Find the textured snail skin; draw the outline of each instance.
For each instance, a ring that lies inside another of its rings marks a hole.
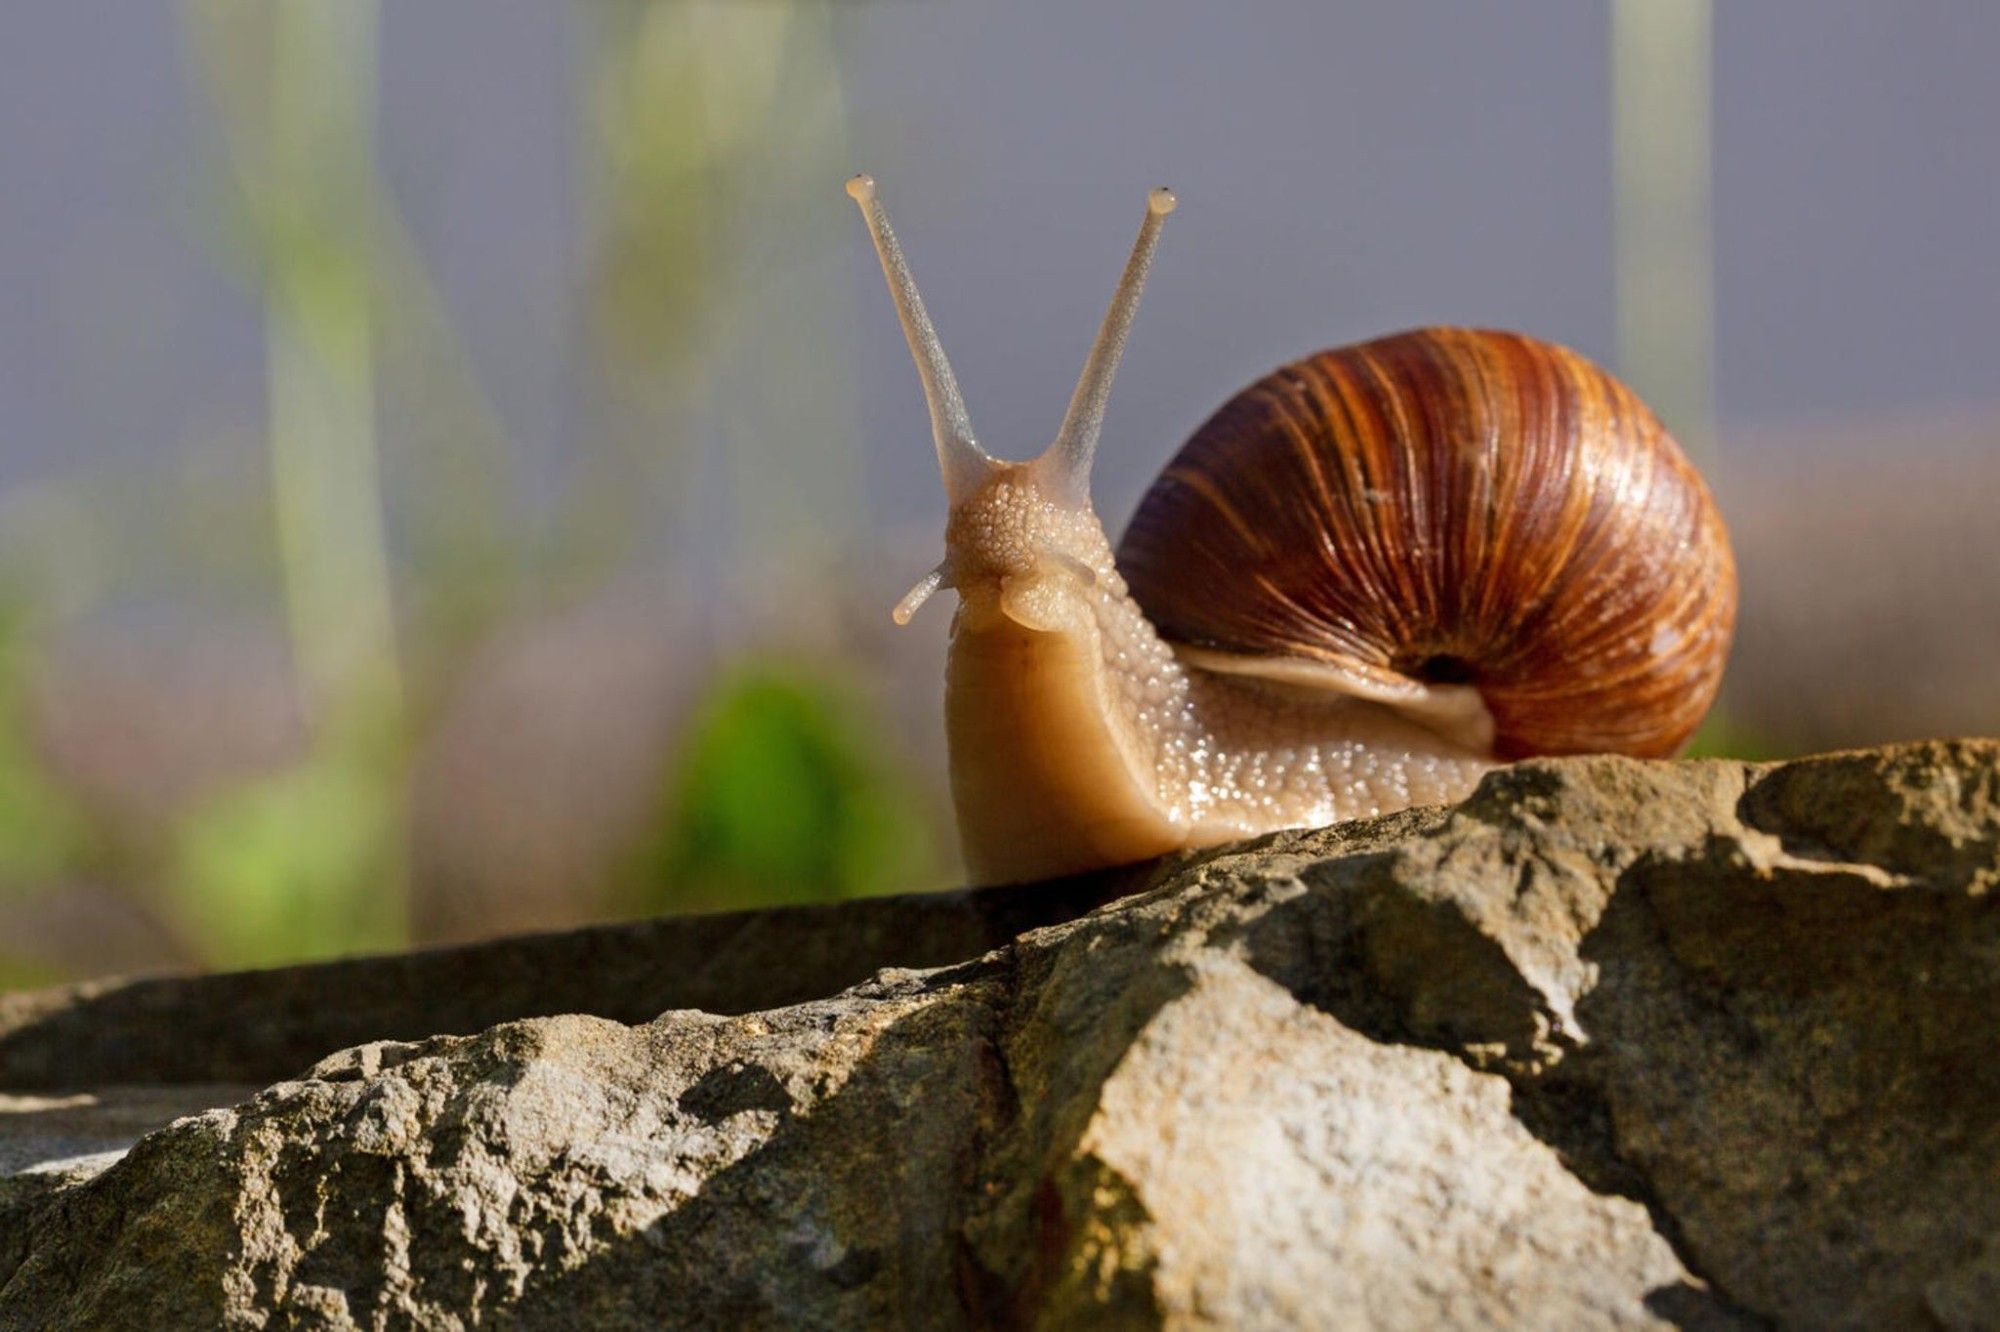
[[[1085,870],[1260,833],[1461,798],[1493,761],[1386,706],[1340,692],[1191,667],[1155,630],[1128,591],[1095,514],[1051,499],[1031,464],[1011,465],[953,513],[947,531],[948,566],[961,600],[952,628],[945,692],[953,794],[967,869],[980,882],[1017,881]]]

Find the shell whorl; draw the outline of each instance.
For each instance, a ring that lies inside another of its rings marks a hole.
[[[1304,658],[1377,680],[1473,684],[1493,717],[1497,757],[1608,751],[1658,757],[1676,752],[1699,723],[1719,686],[1737,608],[1735,570],[1725,531],[1705,485],[1652,413],[1614,377],[1569,350],[1513,333],[1430,327],[1316,354],[1272,372],[1235,396],[1200,427],[1142,499],[1117,558],[1139,604],[1167,640],[1248,657]]]

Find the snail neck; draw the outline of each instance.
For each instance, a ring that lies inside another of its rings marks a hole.
[[[1052,498],[1028,464],[1012,465],[954,511],[947,527],[946,577],[959,593],[946,673],[946,704],[953,796],[967,869],[978,882],[1018,881],[1149,858],[1183,844],[1185,836],[1160,792],[1155,760],[1163,745],[1159,709],[1183,707],[1190,687],[1187,672],[1130,599],[1100,524],[1092,512]]]
[[[1132,599],[1095,514],[1048,498],[1027,464],[1011,465],[951,515],[943,571],[962,598],[952,628],[945,692],[953,794],[967,870],[978,883],[1051,877],[1289,827],[1314,826],[1423,803],[1460,799],[1492,763],[1481,753],[1373,701],[1326,688],[1212,669],[1215,654],[1185,653],[1163,639]]]

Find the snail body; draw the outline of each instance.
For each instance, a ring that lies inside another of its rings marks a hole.
[[[1461,799],[1493,765],[1537,753],[1613,752],[1671,755],[1697,726],[1718,688],[1736,608],[1734,569],[1725,532],[1706,488],[1658,421],[1625,386],[1575,353],[1519,334],[1432,327],[1316,354],[1276,370],[1237,394],[1199,428],[1145,495],[1115,555],[1088,497],[1089,470],[1108,392],[1172,196],[1157,190],[1056,442],[1030,462],[1000,462],[978,448],[953,379],[870,180],[858,176],[848,189],[863,207],[923,380],[949,503],[945,558],[895,610],[899,623],[942,586],[958,591],[945,684],[952,787],[967,870],[983,883],[1049,877],[1266,832]]]

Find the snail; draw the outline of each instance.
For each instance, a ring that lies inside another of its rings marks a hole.
[[[1705,485],[1656,418],[1623,384],[1573,351],[1515,333],[1430,326],[1304,357],[1245,387],[1198,428],[1143,497],[1115,555],[1091,504],[1088,480],[1109,391],[1174,194],[1157,189],[1054,442],[1029,462],[1000,461],[981,448],[872,178],[847,182],[867,224],[921,378],[949,508],[944,557],[893,610],[900,625],[941,588],[958,592],[945,680],[951,785],[966,867],[977,882],[1009,882],[1072,873],[1263,833],[1461,800],[1491,768],[1529,755],[1604,752],[1668,757],[1690,737],[1716,695],[1735,620],[1735,569],[1725,530]]]

